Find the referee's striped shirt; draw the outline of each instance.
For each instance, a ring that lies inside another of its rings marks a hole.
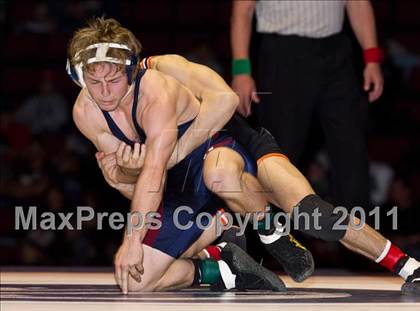
[[[265,1],[257,1],[256,7],[257,27],[257,31],[263,33],[274,33],[286,35],[296,35],[315,38],[320,38],[335,34],[341,31],[343,24],[345,9],[345,4],[346,0],[293,0]]]

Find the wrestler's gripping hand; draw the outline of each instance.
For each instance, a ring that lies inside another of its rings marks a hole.
[[[130,275],[136,282],[140,283],[144,272],[143,263],[143,244],[140,242],[139,235],[134,232],[130,235],[126,234],[123,242],[116,254],[114,261],[116,282],[120,287],[124,294],[128,294],[128,289],[129,279]]]
[[[135,143],[133,148],[125,143],[121,142],[116,153],[117,164],[122,168],[123,168],[125,172],[133,175],[137,174],[138,175],[140,171],[144,164],[146,150],[145,144]]]
[[[97,160],[98,165],[102,172],[105,179],[111,186],[115,186],[118,182],[118,169],[117,158],[115,154],[116,153],[107,154],[107,156],[104,152],[100,151],[96,152],[95,156]]]
[[[145,158],[146,150],[146,144],[135,143],[133,148],[125,143],[121,142],[116,153],[117,164],[127,173],[132,175],[139,174],[142,167],[143,167]],[[176,147],[173,152],[168,162],[167,167],[168,169],[171,168],[179,162],[178,152]]]

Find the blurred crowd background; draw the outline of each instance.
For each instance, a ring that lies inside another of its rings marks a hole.
[[[105,184],[96,163],[93,146],[78,132],[71,119],[71,109],[79,89],[67,76],[65,69],[67,43],[74,31],[83,26],[89,17],[102,15],[115,18],[136,34],[143,46],[143,56],[172,53],[181,54],[190,60],[210,66],[230,82],[230,63],[229,30],[231,1],[162,0],[128,1],[95,0],[77,1],[4,1],[0,2],[0,22],[3,29],[1,67],[1,97],[0,149],[1,159],[0,222],[0,265],[57,265],[110,266],[123,234],[105,227],[97,231],[95,222],[85,225],[82,230],[40,231],[15,231],[15,206],[38,206],[38,212],[74,212],[76,206],[90,206],[99,212],[129,212],[129,202]],[[420,21],[420,2],[413,0],[373,0],[379,38],[387,56],[383,66],[386,90],[380,99],[366,107],[366,120],[369,147],[372,207],[380,206],[380,231],[386,234],[411,255],[420,258]],[[324,148],[320,126],[316,121],[302,161],[299,165],[318,193],[327,200],[330,196],[329,165]],[[355,270],[380,270],[368,261],[350,253],[337,243],[318,242],[298,235],[313,253],[318,267],[342,267]],[[391,218],[385,214],[394,206],[398,206],[398,231],[392,231]],[[251,254],[256,257],[266,256],[258,245],[258,241],[250,236],[249,242]],[[357,66],[362,74],[362,53],[353,37]],[[258,35],[254,35],[252,45],[254,52],[258,47]],[[352,37],[349,26],[344,30]],[[270,265],[269,257],[265,264]]]

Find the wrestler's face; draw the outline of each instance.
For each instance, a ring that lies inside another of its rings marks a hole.
[[[129,87],[126,73],[116,65],[111,63],[102,62],[93,65],[89,70],[84,70],[84,79],[88,90],[100,109],[107,111],[112,111],[116,109],[127,92]]]

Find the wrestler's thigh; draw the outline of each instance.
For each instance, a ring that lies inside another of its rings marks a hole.
[[[263,187],[269,200],[280,207],[287,212],[291,212],[292,208],[298,204],[306,195],[314,193],[314,192],[308,181],[303,175],[287,158],[279,156],[266,157],[264,160],[258,162],[258,179]]]
[[[191,258],[193,257],[209,245],[215,241],[226,228],[214,215],[211,224],[206,230],[204,230],[199,239],[194,242],[181,256],[181,258]]]

